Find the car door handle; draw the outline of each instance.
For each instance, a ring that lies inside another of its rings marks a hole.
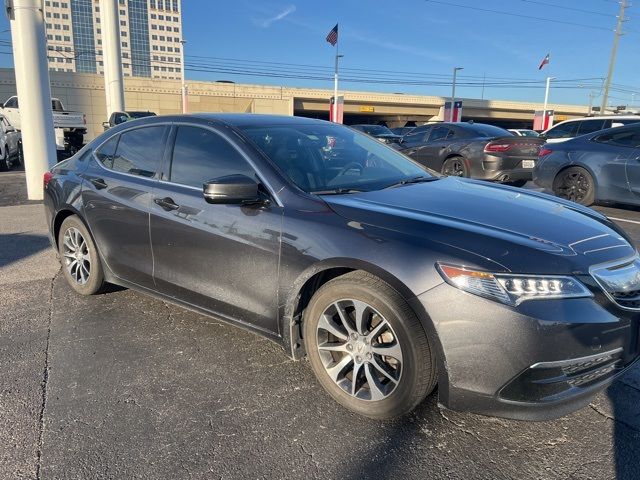
[[[173,201],[170,197],[167,197],[163,198],[155,198],[153,202],[165,210],[168,211],[176,210],[180,208],[180,206]]]
[[[98,190],[103,189],[108,187],[107,183],[101,178],[90,178],[89,180]]]

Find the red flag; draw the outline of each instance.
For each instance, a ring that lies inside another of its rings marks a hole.
[[[338,24],[336,24],[326,37],[326,41],[332,45],[333,46],[335,46],[338,40]]]
[[[547,54],[542,61],[539,66],[539,70],[540,70],[546,65],[550,63],[550,54]]]

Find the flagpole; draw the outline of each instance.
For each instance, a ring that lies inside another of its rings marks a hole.
[[[339,34],[336,40],[335,60],[334,83],[334,92],[333,113],[332,117],[333,122],[337,123],[338,119],[338,73],[339,51]]]

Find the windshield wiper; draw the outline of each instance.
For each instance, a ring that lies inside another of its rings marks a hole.
[[[418,183],[429,182],[439,180],[440,177],[432,176],[428,177],[424,176],[418,176],[413,178],[405,179],[401,180],[389,185],[384,187],[384,189],[393,188],[405,185]]]
[[[341,194],[360,193],[365,191],[363,190],[351,188],[335,188],[337,189],[332,189],[312,191],[310,193],[318,195],[334,195]]]

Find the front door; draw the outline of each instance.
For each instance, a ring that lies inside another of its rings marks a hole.
[[[172,297],[240,322],[251,324],[263,330],[277,332],[277,293],[282,209],[273,202],[267,207],[215,204],[207,203],[203,197],[203,183],[214,178],[235,174],[257,177],[255,170],[238,150],[225,138],[214,130],[198,126],[181,125],[176,127],[173,154],[165,172],[168,178],[154,189],[151,210],[150,229],[154,260],[154,276],[158,290]]]

